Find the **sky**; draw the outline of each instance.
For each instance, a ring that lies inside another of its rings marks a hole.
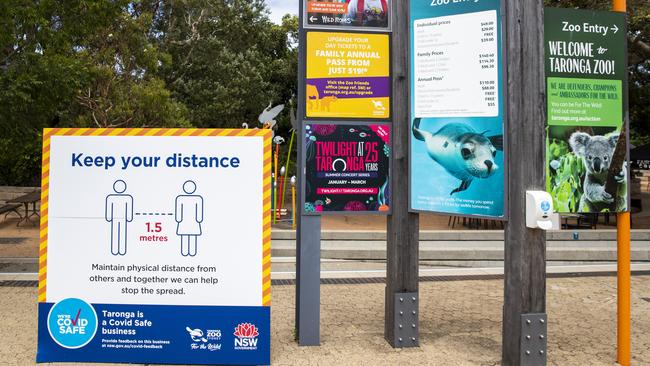
[[[298,9],[299,0],[266,0],[268,6],[271,11],[270,17],[272,21],[279,24],[283,16],[288,13],[297,15]]]

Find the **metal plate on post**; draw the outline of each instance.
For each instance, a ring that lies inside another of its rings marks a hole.
[[[545,366],[547,363],[547,314],[521,314],[521,361],[520,365],[525,366]]]
[[[395,304],[394,308],[395,310],[395,322],[394,320],[395,328],[394,332],[395,336],[395,339],[393,343],[396,348],[419,347],[419,322],[418,324],[419,310],[418,304],[419,302],[418,293],[397,293],[394,298]]]

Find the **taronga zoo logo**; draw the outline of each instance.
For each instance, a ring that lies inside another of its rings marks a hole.
[[[240,323],[235,329],[234,336],[236,337],[234,341],[234,350],[257,350],[257,346],[259,333],[258,329],[255,325],[248,323]]]
[[[221,343],[210,343],[212,342],[221,340],[221,330],[214,330],[210,329],[205,332],[200,329],[193,329],[189,327],[186,327],[186,331],[187,331],[192,341],[190,347],[194,350],[203,350],[216,351],[221,350]]]
[[[204,337],[204,332],[200,329],[192,329],[188,327],[186,327],[187,332],[188,332],[190,337],[192,340],[192,342],[201,343],[207,343],[207,339],[205,338]]]
[[[85,346],[92,341],[97,331],[98,325],[98,320],[97,315],[93,307],[85,301],[74,298],[69,298],[56,303],[51,309],[48,315],[48,331],[53,340],[62,347],[69,349],[77,349]]]

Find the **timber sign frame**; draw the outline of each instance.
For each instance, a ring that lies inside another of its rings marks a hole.
[[[553,100],[547,100],[547,76],[545,72],[545,22],[543,0],[405,0],[390,2],[390,27],[381,29],[390,37],[390,115],[378,122],[391,123],[389,202],[391,211],[387,219],[387,257],[384,337],[394,347],[417,347],[419,343],[419,212],[486,218],[505,221],[504,295],[502,343],[502,365],[545,365],[547,360],[546,267],[546,231],[526,227],[526,191],[545,191],[547,170],[551,162],[546,160],[546,137],[547,105],[553,107]],[[297,243],[296,329],[299,345],[310,346],[320,344],[320,215],[305,215],[305,189],[300,194],[301,214],[298,220]],[[376,124],[377,120],[344,113],[335,117],[307,115],[308,96],[307,83],[310,32],[322,32],[323,24],[306,19],[311,1],[303,0],[300,4],[299,97],[298,118],[302,134],[298,148],[300,180],[305,180],[305,157],[309,136],[305,129],[308,124]],[[435,192],[439,205],[412,205],[421,195],[412,186],[430,184],[424,175],[413,174],[427,168],[436,164],[445,177],[445,193]],[[442,33],[464,30],[458,41],[473,47],[469,49],[442,44],[430,34],[419,34],[413,27],[419,27],[421,33],[431,28]],[[628,140],[626,109],[608,108],[599,110],[612,118],[621,141]],[[627,108],[627,81],[619,78],[609,103]],[[615,46],[616,79],[627,64],[623,49]],[[468,77],[449,68],[461,61],[481,77]],[[327,27],[351,34],[367,35],[371,30],[365,27]],[[621,142],[609,158],[629,155],[627,142]],[[616,18],[618,32],[625,33],[621,15],[601,12],[599,16]],[[449,204],[450,196],[472,193],[477,197],[464,197],[465,201]],[[342,12],[344,5],[323,5],[320,11]],[[501,192],[490,202],[477,202],[481,196],[490,196],[491,190]],[[461,85],[444,96],[448,82],[457,80]],[[576,10],[548,9],[551,14],[570,14]],[[496,184],[486,186],[475,182],[492,178]],[[446,100],[457,104],[450,108],[436,104]],[[559,87],[558,81],[549,80],[548,86]],[[497,165],[503,175],[496,178]],[[611,181],[620,171],[607,177]],[[448,189],[450,180],[457,184]]]

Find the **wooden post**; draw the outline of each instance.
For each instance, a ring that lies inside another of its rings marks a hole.
[[[400,342],[395,333],[396,321],[400,315],[395,305],[395,296],[399,293],[418,293],[419,229],[419,214],[409,213],[409,187],[408,183],[409,171],[409,136],[410,132],[409,111],[409,8],[409,1],[392,1],[392,59],[393,81],[393,123],[392,127],[393,147],[391,156],[392,172],[390,184],[392,215],[388,216],[387,243],[387,273],[385,297],[385,339],[394,347],[409,347],[418,345],[417,331],[411,335],[417,340]],[[413,322],[409,322],[410,328]]]
[[[527,229],[525,217],[526,207],[525,197],[527,189],[545,191],[545,153],[546,87],[544,63],[544,16],[542,0],[505,0],[507,64],[507,126],[509,146],[508,155],[508,210],[510,219],[505,229],[505,295],[503,321],[502,365],[521,365],[522,314],[543,314],[546,310],[546,236],[544,230]]]
[[[631,262],[630,243],[631,222],[630,211],[622,213],[618,213],[617,217],[618,267],[617,290],[618,293],[617,310],[617,362],[622,366],[629,366],[631,363]],[[626,0],[613,0],[612,4],[614,11],[627,12],[627,4]],[[626,105],[625,121],[624,128],[627,124],[628,114]],[[629,136],[629,129],[624,129]],[[626,144],[626,155],[628,154]]]

